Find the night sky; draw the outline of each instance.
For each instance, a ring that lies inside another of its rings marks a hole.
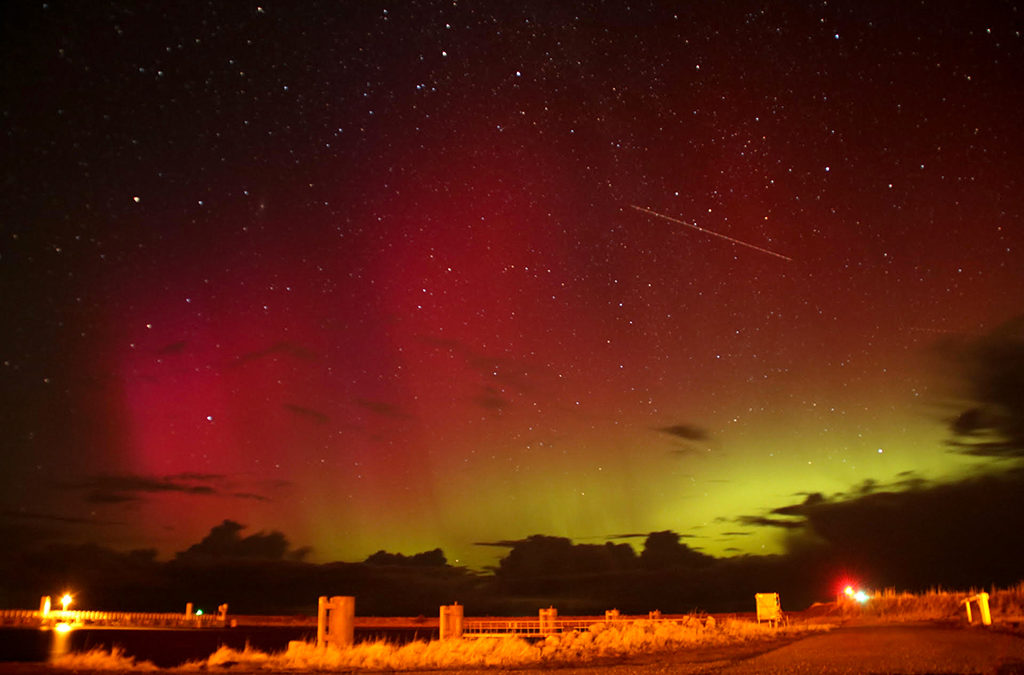
[[[1024,124],[1024,15],[1015,2],[851,2],[508,3],[462,2],[12,3],[0,11],[0,109],[4,125],[0,241],[1,527],[8,542],[93,541],[117,549],[156,547],[164,557],[185,549],[226,518],[312,548],[312,561],[359,560],[380,549],[410,554],[440,546],[451,562],[483,568],[505,551],[491,545],[541,533],[593,544],[672,529],[691,547],[716,556],[783,552],[789,528],[770,523],[813,493],[838,501],[877,487],[901,492],[1005,470],[1007,460],[958,452],[949,443],[963,380],[944,346],[981,339],[1024,313]]]

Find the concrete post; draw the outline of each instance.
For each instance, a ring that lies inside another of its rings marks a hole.
[[[605,621],[613,621],[618,619],[620,615],[619,610],[615,609],[606,610],[605,615]]]
[[[450,639],[458,639],[462,637],[463,631],[464,608],[460,604],[456,603],[452,605],[445,605],[440,607],[439,628],[439,637],[441,640]]]
[[[340,647],[351,647],[354,642],[354,619],[355,599],[351,596],[334,596],[329,599],[325,596],[320,596],[318,602],[317,647],[323,648],[330,644]]]
[[[649,619],[657,621],[662,619],[662,613],[658,610],[654,610],[649,612]]]
[[[539,609],[539,633],[546,636],[556,633],[556,622],[558,613],[556,608],[551,605],[548,609]]]
[[[193,602],[189,602],[186,604],[185,615],[186,618],[190,618],[193,614]]]
[[[50,612],[52,603],[51,600],[51,596],[47,595],[41,597],[39,610],[41,618],[47,618]]]
[[[327,596],[319,596],[318,600],[317,623],[317,647],[322,648],[326,646],[327,616],[327,606],[328,600]]]

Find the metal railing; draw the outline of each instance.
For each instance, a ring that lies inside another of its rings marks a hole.
[[[0,610],[0,626],[25,626],[38,627],[62,623],[78,627],[92,626],[103,627],[124,627],[128,628],[143,627],[190,627],[199,628],[220,627],[225,625],[225,616],[214,614],[206,615],[198,614],[129,612],[115,612],[57,609],[45,613],[35,610]]]
[[[461,637],[510,637],[539,638],[562,633],[586,630],[595,624],[618,625],[632,624],[638,621],[647,621],[659,623],[680,623],[681,617],[664,617],[653,613],[647,616],[628,616],[615,614],[602,617],[550,618],[464,619],[461,632]]]

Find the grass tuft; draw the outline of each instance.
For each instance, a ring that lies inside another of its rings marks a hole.
[[[121,647],[114,646],[110,651],[99,648],[84,652],[78,652],[62,655],[53,659],[48,665],[57,668],[78,671],[123,671],[127,670],[146,671],[157,670],[156,666],[150,661],[138,661],[133,657],[126,655]]]

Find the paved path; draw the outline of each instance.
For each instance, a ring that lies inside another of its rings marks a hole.
[[[1007,675],[1024,675],[1024,638],[981,628],[949,628],[926,624],[910,625],[891,625],[843,628],[827,634],[813,636],[716,671],[725,675],[785,673],[789,674],[888,673],[977,673]]]

